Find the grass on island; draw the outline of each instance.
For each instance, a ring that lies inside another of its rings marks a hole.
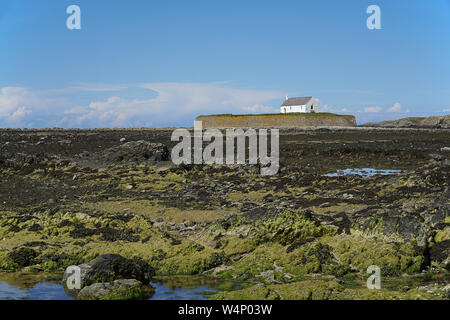
[[[416,121],[420,121],[425,119],[428,117],[406,117],[408,118],[397,119],[400,120],[405,120]]]
[[[297,112],[295,113],[278,113],[256,114],[242,114],[238,115],[232,114],[222,114],[202,115],[198,116],[201,117],[238,117],[259,116],[309,116],[313,117],[328,116],[342,117],[341,116],[347,117],[349,116],[354,117],[350,115],[343,115],[331,113],[305,113]]]

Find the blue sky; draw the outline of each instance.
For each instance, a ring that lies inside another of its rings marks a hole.
[[[188,1],[90,0],[1,0],[0,5],[0,127],[138,127],[191,126],[197,114],[277,112],[285,96],[313,95],[319,99],[322,111],[354,114],[359,122],[415,116],[450,114],[450,0],[420,1],[416,0],[278,1],[192,0]],[[66,8],[73,3],[81,7],[81,30],[69,30],[66,26]],[[381,8],[381,30],[368,30],[366,8],[373,3]]]

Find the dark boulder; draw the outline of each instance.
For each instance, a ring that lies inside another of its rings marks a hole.
[[[112,162],[129,161],[133,162],[150,161],[169,161],[169,150],[164,144],[160,143],[152,143],[141,140],[138,141],[133,141],[117,146],[108,149],[103,152],[105,159]]]
[[[128,259],[116,254],[103,254],[93,261],[86,264],[79,265],[81,273],[81,287],[95,283],[102,282],[110,282],[117,279],[135,279],[147,285],[151,280],[154,274],[154,269],[145,261],[139,258]],[[66,281],[69,275],[66,271],[63,277],[63,281]]]
[[[450,270],[450,239],[449,239],[434,244],[429,250],[429,254],[431,262],[436,262],[441,266],[448,270]]]
[[[33,249],[25,247],[21,247],[12,251],[8,254],[8,257],[20,267],[20,268],[32,265],[35,263],[35,258],[37,257],[38,253],[38,252]]]

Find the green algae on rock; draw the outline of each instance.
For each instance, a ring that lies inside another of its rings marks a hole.
[[[95,283],[85,287],[78,293],[77,299],[80,300],[132,300],[141,299],[143,295],[142,283],[134,279],[126,279],[122,280],[116,280],[111,282],[103,283]]]

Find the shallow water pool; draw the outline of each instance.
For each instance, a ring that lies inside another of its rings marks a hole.
[[[70,300],[74,299],[58,280],[48,280],[49,277],[42,274],[0,274],[0,300]],[[155,293],[148,299],[153,300],[182,300],[186,299],[193,300],[204,300],[219,291],[217,287],[220,287],[221,283],[211,279],[203,277],[180,277],[162,278],[154,279],[152,285],[155,289]]]
[[[368,177],[373,176],[378,174],[381,175],[393,175],[400,174],[404,171],[401,170],[387,169],[361,168],[346,168],[348,169],[337,170],[333,173],[324,174],[324,176],[332,177],[350,175],[359,175],[364,177]]]

